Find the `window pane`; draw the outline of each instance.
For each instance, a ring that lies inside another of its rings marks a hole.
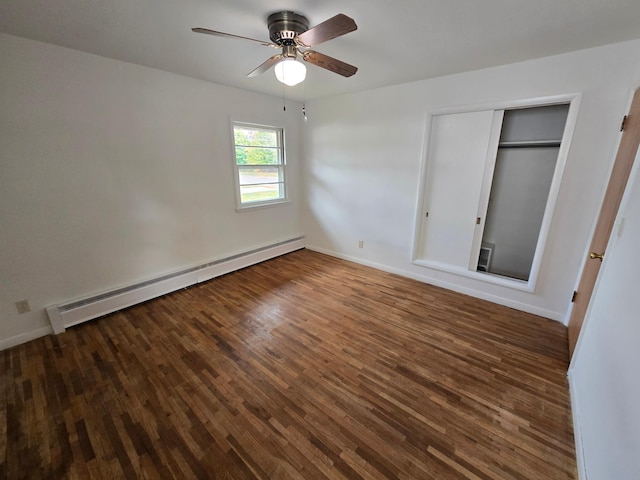
[[[256,128],[234,126],[234,137],[236,145],[251,146],[255,146],[278,147],[278,132],[275,130],[267,130]]]
[[[281,167],[239,167],[239,177],[240,185],[267,184],[271,184],[283,181],[281,177]]]
[[[279,153],[279,149],[275,148],[235,146],[236,163],[239,165],[277,165],[281,163]]]
[[[268,184],[260,185],[242,186],[240,187],[241,195],[241,202],[243,203],[265,201],[283,199],[285,194],[283,194],[284,188],[283,184],[278,183],[276,184]]]
[[[234,123],[233,128],[234,138],[235,168],[237,172],[237,178],[240,201],[238,207],[249,204],[255,205],[282,200],[286,198],[283,132],[281,128]]]

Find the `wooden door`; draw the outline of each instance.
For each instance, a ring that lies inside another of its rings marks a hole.
[[[624,123],[624,127],[616,157],[590,246],[589,255],[582,271],[568,325],[568,338],[570,354],[572,357],[574,351],[595,284],[600,268],[602,260],[598,255],[604,255],[622,198],[640,142],[640,88],[635,92],[630,110]]]

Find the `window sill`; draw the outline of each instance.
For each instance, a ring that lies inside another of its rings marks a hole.
[[[292,203],[289,199],[281,199],[279,200],[270,201],[264,202],[257,202],[254,204],[247,204],[240,206],[236,207],[236,212],[241,213],[255,210],[280,206]]]

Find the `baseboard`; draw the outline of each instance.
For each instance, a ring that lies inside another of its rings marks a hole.
[[[583,447],[580,421],[578,400],[578,396],[576,392],[571,368],[568,373],[569,391],[570,395],[572,415],[577,467],[578,475],[578,480],[586,480],[586,468]]]
[[[51,324],[51,328],[55,334],[61,333],[67,328],[152,299],[214,278],[270,259],[305,247],[304,236],[292,239],[213,261],[143,282],[63,304],[48,306],[46,310]]]
[[[52,328],[47,326],[28,332],[12,337],[0,340],[0,351],[19,345],[44,336],[48,335],[52,333]]]
[[[507,299],[470,288],[465,288],[453,283],[444,281],[421,275],[408,271],[369,261],[356,257],[346,255],[319,247],[311,245],[306,245],[307,249],[332,256],[338,258],[374,268],[436,286],[484,300],[550,319],[560,322],[562,322],[564,317],[564,313],[556,312],[531,305]]]

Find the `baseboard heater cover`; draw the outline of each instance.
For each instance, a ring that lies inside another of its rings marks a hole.
[[[82,323],[131,306],[214,278],[305,247],[304,237],[297,237],[292,239],[217,260],[121,288],[64,304],[49,306],[46,310],[54,333],[58,334],[64,332],[66,328]]]

